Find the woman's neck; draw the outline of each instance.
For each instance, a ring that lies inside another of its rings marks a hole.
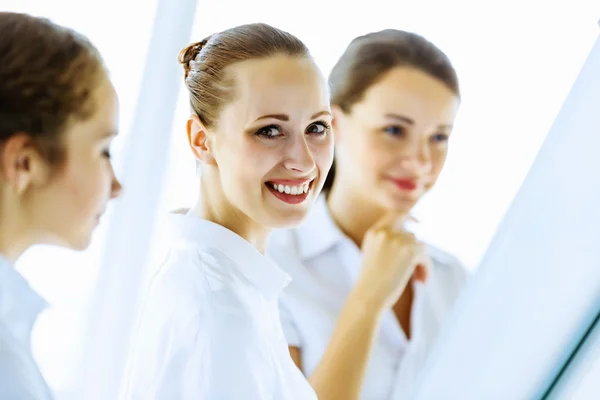
[[[218,190],[214,187],[208,188],[208,184],[201,182],[201,195],[192,210],[195,215],[212,222],[220,225],[232,231],[247,241],[252,245],[260,252],[264,254],[267,242],[271,229],[259,224],[231,204],[224,195],[221,189]]]
[[[13,264],[31,245],[26,229],[18,223],[18,219],[14,213],[0,212],[0,255]]]
[[[327,203],[329,211],[336,225],[360,248],[364,237],[366,233],[387,211],[380,207],[367,196],[369,195],[347,185],[343,185],[336,180],[327,195]]]

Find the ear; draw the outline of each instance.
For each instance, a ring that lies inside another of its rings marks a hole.
[[[197,115],[193,114],[188,119],[186,127],[188,140],[191,149],[196,158],[202,163],[212,165],[216,165],[216,163],[210,144],[208,131]]]
[[[20,133],[12,136],[5,142],[0,151],[1,171],[3,178],[7,184],[11,186],[20,194],[24,192],[33,184],[37,182],[43,182],[47,177],[49,168],[46,162],[39,153],[29,135],[25,133]]]
[[[331,109],[333,117],[332,123],[332,127],[334,136],[334,141],[336,145],[342,141],[343,129],[344,122],[346,115],[340,107],[336,105],[332,105]]]

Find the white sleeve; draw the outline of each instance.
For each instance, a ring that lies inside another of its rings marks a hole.
[[[195,315],[185,324],[179,327],[177,321],[169,320],[163,322],[162,328],[155,324],[148,321],[151,317],[141,323],[136,337],[125,378],[125,385],[121,400],[152,400],[175,399],[182,400],[195,398],[199,399],[197,390],[195,397],[191,395],[194,387],[199,387],[201,375],[192,373],[190,377],[185,375],[191,371],[192,361],[202,351],[205,341],[199,329],[201,323],[199,315]]]
[[[194,273],[187,275],[183,269],[169,268],[180,263],[196,262],[197,254],[189,255],[185,253],[172,258],[155,278],[142,306],[141,315],[135,338],[129,367],[125,380],[124,400],[222,400],[235,399],[260,400],[273,398],[273,380],[276,375],[273,369],[270,350],[264,348],[260,330],[244,316],[240,316],[239,310],[235,304],[222,304],[218,301],[213,302],[213,296],[222,296],[220,292],[206,291],[197,286],[200,281]]]
[[[253,326],[251,331],[246,327],[238,327],[238,321],[231,321],[226,316],[212,320],[215,324],[211,327],[206,348],[203,352],[201,366],[192,370],[203,371],[203,378],[201,386],[202,399],[240,399],[255,400],[272,399],[274,391],[274,378],[277,374],[271,361],[271,350],[263,345],[264,339],[259,338],[261,334]]]
[[[290,311],[292,307],[291,306],[289,298],[284,294],[281,294],[279,301],[279,315],[283,332],[286,339],[289,347],[295,347],[302,348],[302,340],[300,331],[298,328],[294,314]]]
[[[139,359],[143,364],[137,366],[138,371],[150,371],[145,374],[134,374],[125,400],[190,400],[237,399],[260,400],[273,398],[273,382],[269,379],[275,375],[274,371],[264,370],[273,367],[263,359],[269,355],[268,349],[261,349],[259,341],[243,333],[233,325],[227,325],[226,320],[220,321],[209,320],[199,317],[194,319],[176,335],[161,335],[162,343],[157,343],[156,348],[138,349],[145,360]],[[153,351],[153,356],[148,358]]]

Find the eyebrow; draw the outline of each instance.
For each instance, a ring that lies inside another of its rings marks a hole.
[[[260,120],[267,119],[275,119],[283,121],[289,121],[289,115],[285,114],[267,114],[269,115],[264,115],[256,119],[255,122]],[[332,116],[331,112],[327,111],[328,110],[323,110],[312,115],[310,119],[312,120],[325,115]]]
[[[407,117],[397,114],[391,113],[385,114],[386,119],[387,118],[398,120],[402,122],[406,123],[410,125],[414,125],[414,120],[411,119]]]
[[[414,121],[410,118],[397,114],[391,113],[385,114],[386,119],[387,118],[394,119],[405,123],[410,125],[414,125]],[[440,128],[447,129],[451,129],[454,127],[450,124],[441,124],[438,126],[438,130]]]
[[[102,139],[111,137],[119,135],[117,130],[105,130],[107,131],[102,131],[99,135],[100,138]]]

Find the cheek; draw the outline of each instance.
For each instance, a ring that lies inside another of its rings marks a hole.
[[[273,158],[278,155],[276,149],[272,149],[257,141],[255,141],[251,140],[240,140],[236,143],[231,143],[231,145],[222,147],[216,157],[223,183],[231,188],[236,192],[247,192],[261,187],[256,184],[262,180],[264,176],[277,162]]]
[[[328,137],[324,138],[317,138],[311,146],[311,153],[314,160],[321,175],[326,176],[326,174],[332,166],[334,157],[334,144],[333,135],[329,135]]]
[[[397,162],[399,149],[384,136],[372,133],[364,135],[366,138],[357,149],[356,155],[360,161],[360,168],[372,171],[375,175],[380,175],[393,168]]]
[[[432,171],[431,173],[434,179],[438,177],[444,167],[447,156],[447,147],[440,147],[442,148],[437,148],[432,151],[431,159],[432,165]]]
[[[110,175],[106,170],[106,166],[102,165],[102,162],[93,162],[89,159],[86,161],[79,162],[75,166],[74,162],[66,172],[62,179],[67,189],[68,203],[78,203],[73,207],[78,207],[80,212],[98,212],[97,208],[105,201],[108,196],[110,189]]]

